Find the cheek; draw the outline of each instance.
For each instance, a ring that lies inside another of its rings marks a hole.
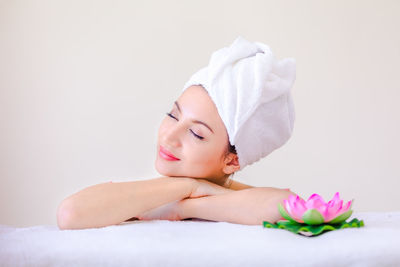
[[[211,177],[216,175],[220,172],[222,164],[220,151],[219,150],[217,144],[200,144],[192,147],[191,151],[187,150],[185,155],[187,160],[181,165],[181,170],[186,176],[201,177]]]
[[[197,165],[206,166],[215,166],[220,164],[220,158],[222,151],[220,145],[216,143],[210,143],[206,144],[200,144],[188,146],[190,147],[190,151],[188,151],[189,157],[191,159],[190,162]]]

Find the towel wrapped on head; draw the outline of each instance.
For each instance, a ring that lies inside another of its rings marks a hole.
[[[259,42],[249,42],[240,36],[228,47],[222,48],[212,53],[209,64],[192,75],[184,86],[183,91],[193,85],[200,85],[204,87],[217,107],[218,112],[226,127],[229,138],[230,144],[235,146],[241,170],[246,166],[258,161],[286,143],[292,134],[295,117],[294,106],[290,89],[294,84],[296,73],[295,59],[289,58],[277,60],[267,45]]]

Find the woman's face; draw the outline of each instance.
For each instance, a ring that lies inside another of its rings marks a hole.
[[[217,180],[228,175],[223,170],[228,144],[228,135],[224,124],[218,113],[216,106],[206,91],[202,86],[191,86],[185,90],[179,98],[173,105],[169,113],[163,120],[158,131],[157,152],[155,167],[160,174],[166,176],[180,176],[196,178],[212,178]]]

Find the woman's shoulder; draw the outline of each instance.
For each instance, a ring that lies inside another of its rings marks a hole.
[[[241,190],[250,188],[254,188],[254,186],[249,185],[241,183],[237,181],[232,180],[231,184],[230,185],[229,189],[236,190]]]
[[[241,190],[251,188],[258,188],[255,186],[253,186],[241,183],[237,181],[232,180],[230,185],[229,189],[236,190]],[[290,193],[295,195],[295,193],[291,192],[292,191],[288,188],[272,188],[272,187],[270,188],[276,190],[276,189],[280,190],[284,190],[290,192]]]

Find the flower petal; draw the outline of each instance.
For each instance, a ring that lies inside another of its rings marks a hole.
[[[307,201],[306,204],[307,209],[315,209],[321,206],[325,205],[325,202],[321,196],[317,194],[312,194]]]
[[[345,212],[333,219],[334,220],[329,221],[330,224],[335,224],[340,223],[344,221],[350,217],[353,211],[351,210],[349,210]]]
[[[333,202],[333,205],[328,207],[328,211],[326,213],[326,220],[329,221],[334,218],[338,216],[340,214],[344,212],[342,211],[341,211],[343,204],[343,200],[339,200],[341,201],[337,201]]]
[[[315,209],[309,209],[304,213],[303,217],[302,217],[305,223],[311,225],[318,225],[323,223],[324,222],[324,218],[323,217],[320,213],[320,212]]]
[[[296,203],[294,202],[291,204],[290,200],[286,201],[284,200],[285,207],[287,212],[292,218],[298,222],[303,222],[302,219],[302,214],[305,212],[299,212],[296,207]]]
[[[293,207],[295,202],[296,202],[296,197],[292,195],[290,195],[288,201],[289,205],[292,207]]]
[[[316,208],[324,218],[324,221],[326,221],[327,217],[328,219],[329,211],[329,207],[327,203],[325,204],[320,206]]]
[[[345,211],[349,210],[351,208],[353,200],[349,200],[351,201],[348,201],[343,209]]]
[[[299,201],[300,205],[306,210],[306,201],[304,199],[300,198]]]
[[[351,210],[351,208],[353,200],[352,200],[348,202],[334,213],[332,211],[329,215],[327,219],[327,221],[330,221],[339,216],[345,213],[350,210]]]
[[[324,202],[323,198],[318,194],[315,193],[313,194],[309,197],[307,201],[312,200],[318,199],[323,201]]]
[[[334,196],[331,201],[333,202],[333,205],[336,205],[334,204],[340,201],[340,199],[339,192],[336,192]]]
[[[302,217],[305,211],[307,210],[305,206],[302,205],[299,198],[296,198],[296,202],[293,203],[293,206],[291,206],[292,212],[294,217],[297,219],[301,220]]]
[[[282,205],[281,203],[278,203],[278,209],[282,217],[292,222],[296,222],[294,223],[298,222],[289,215],[289,214]],[[285,199],[284,201],[286,201]]]

